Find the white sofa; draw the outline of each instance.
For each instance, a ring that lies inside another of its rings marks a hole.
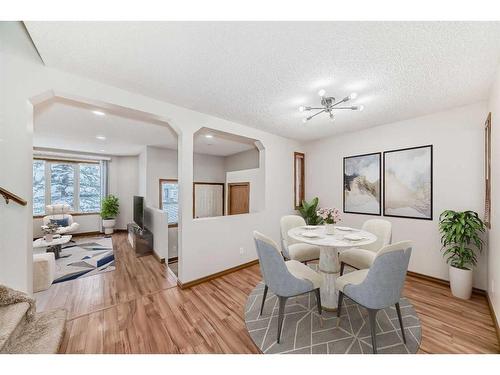
[[[61,235],[68,234],[72,233],[78,230],[79,224],[73,221],[73,217],[70,213],[70,206],[66,204],[55,204],[53,205],[46,205],[46,214],[48,215],[43,218],[43,225],[45,226],[50,223],[51,219],[58,220],[68,218],[68,226],[62,226],[58,229],[56,233]]]

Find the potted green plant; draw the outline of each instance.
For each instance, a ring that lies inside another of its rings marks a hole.
[[[100,213],[102,220],[102,224],[104,228],[104,233],[108,235],[113,233],[113,229],[116,223],[116,218],[119,212],[119,201],[117,197],[113,195],[109,195],[103,199],[101,205],[101,213]]]
[[[298,210],[300,214],[305,220],[307,225],[319,225],[323,223],[323,219],[317,215],[317,209],[319,202],[319,198],[315,197],[309,202],[303,200],[302,205]]]
[[[480,234],[485,231],[485,225],[476,212],[470,211],[459,212],[451,210],[446,210],[440,216],[439,228],[442,235],[441,239],[443,255],[449,265],[449,274],[451,291],[454,296],[464,299],[469,299],[472,292],[472,268],[477,264],[477,252],[481,253],[483,246],[483,240]]]

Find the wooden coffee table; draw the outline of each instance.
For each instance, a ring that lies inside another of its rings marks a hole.
[[[56,238],[49,242],[47,242],[44,238],[40,238],[34,241],[33,243],[33,247],[36,248],[46,247],[47,248],[46,252],[53,252],[55,256],[55,260],[56,259],[60,258],[60,253],[62,249],[62,245],[63,245],[70,242],[73,236],[69,235],[63,235],[62,237]]]

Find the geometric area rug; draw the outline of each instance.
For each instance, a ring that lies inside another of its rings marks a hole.
[[[368,321],[368,315],[365,309],[346,297],[344,299],[340,321],[337,327],[336,312],[323,310],[321,317],[317,311],[316,300],[313,292],[288,299],[285,310],[285,314],[280,344],[276,343],[278,314],[278,299],[269,288],[262,316],[258,317],[264,289],[264,285],[262,281],[255,288],[248,297],[245,309],[245,321],[247,329],[252,339],[264,354],[372,354],[371,337]],[[400,303],[407,343],[403,343],[395,306],[378,311],[376,331],[378,353],[389,354],[413,354],[417,352],[421,341],[421,327],[420,320],[410,302],[405,298],[401,298]]]
[[[95,238],[86,238],[76,244],[70,243],[63,247],[60,253],[60,258],[56,260],[56,264],[55,279],[52,283],[56,283],[94,275],[104,272],[115,270],[115,261],[112,243],[112,238],[107,238],[97,237]]]

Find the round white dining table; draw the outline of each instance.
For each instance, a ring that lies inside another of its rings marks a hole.
[[[297,227],[288,231],[288,235],[294,240],[305,243],[318,246],[320,249],[319,272],[322,277],[322,284],[320,288],[322,307],[328,310],[336,310],[337,306],[337,295],[335,285],[335,280],[339,277],[340,271],[339,252],[346,249],[370,244],[376,241],[377,237],[373,234],[369,232],[353,228],[348,231],[336,229],[332,235],[326,233],[325,226],[317,226],[317,229],[307,229],[304,227]],[[354,234],[363,238],[359,240],[349,240],[343,237],[350,234]],[[304,233],[312,233],[317,234],[317,237],[303,237]]]

